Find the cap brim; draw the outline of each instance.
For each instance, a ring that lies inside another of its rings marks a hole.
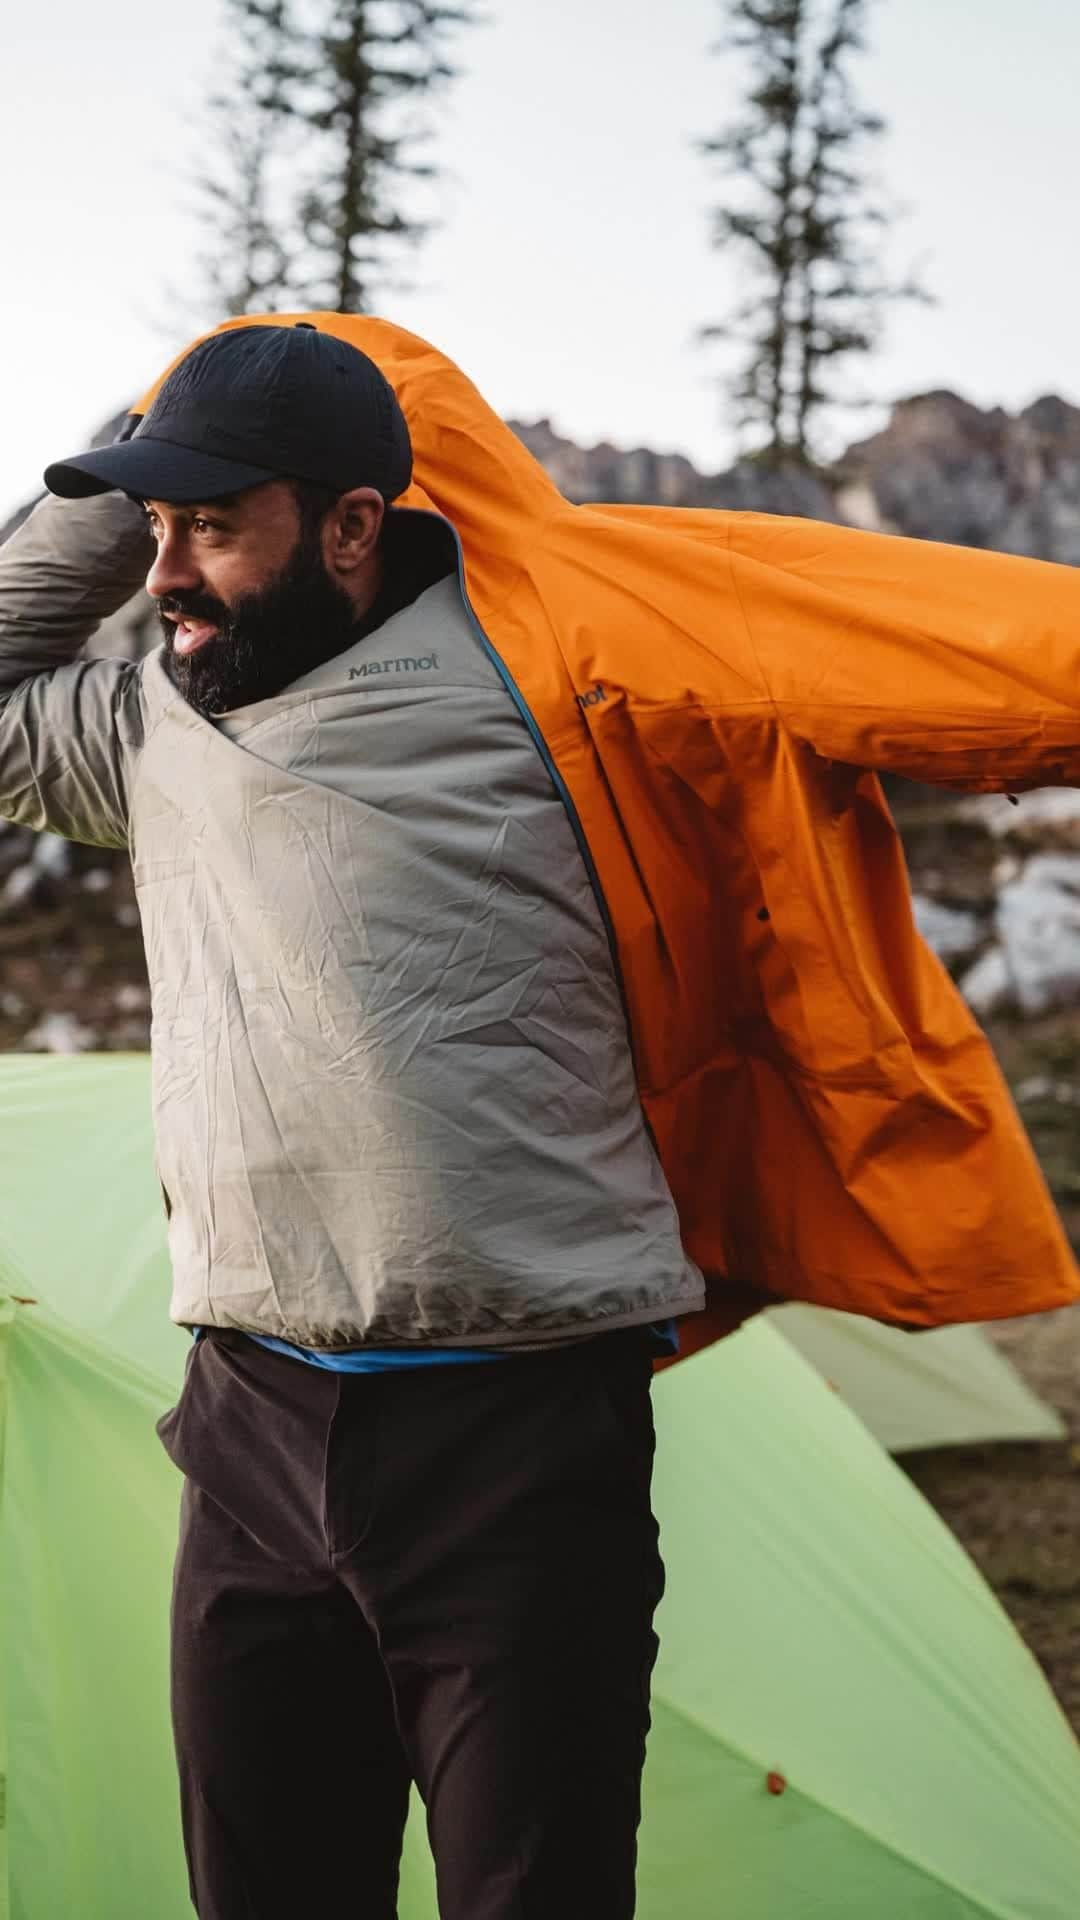
[[[135,435],[132,439],[53,463],[44,472],[44,483],[52,493],[72,499],[118,490],[142,499],[182,504],[217,498],[281,477],[270,470],[236,462],[149,436]]]

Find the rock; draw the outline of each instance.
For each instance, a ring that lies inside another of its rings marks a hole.
[[[1057,1079],[1048,1074],[1040,1073],[1029,1076],[1016,1084],[1013,1090],[1014,1098],[1018,1105],[1043,1104],[1048,1103],[1068,1107],[1080,1106],[1080,1088],[1071,1082]]]
[[[999,892],[1018,878],[1023,869],[1023,862],[1016,854],[1008,853],[996,860],[991,870],[991,878],[994,888]]]
[[[985,925],[974,912],[950,906],[923,894],[915,894],[912,899],[917,929],[941,960],[947,963],[959,961],[973,953],[985,936]]]
[[[531,423],[510,420],[509,425],[564,493],[574,503],[650,503],[668,506],[725,508],[730,510],[779,513],[836,522],[842,515],[827,480],[814,469],[798,462],[747,458],[721,473],[703,474],[684,455],[660,453],[644,448],[620,449],[607,442],[585,448],[557,432],[548,418]]]
[[[149,1007],[150,996],[147,988],[129,983],[118,987],[113,994],[113,1004],[120,1011],[128,1013],[143,1012]]]
[[[58,883],[63,881],[71,869],[72,845],[52,833],[32,837],[29,859],[13,868],[8,874],[0,891],[0,905],[11,908],[32,904],[36,906],[53,906],[58,900]]]
[[[994,946],[985,951],[958,983],[960,991],[977,1018],[984,1020],[1013,1002],[1013,984],[1004,952],[999,946]]]
[[[43,882],[41,874],[31,861],[14,868],[8,875],[0,892],[0,904],[5,908],[15,908],[37,899],[42,893],[48,891],[47,883]]]
[[[1020,797],[1011,800],[1003,793],[984,793],[955,798],[948,808],[950,820],[963,822],[996,839],[1005,839],[1011,832],[1018,813]],[[1022,796],[1024,805],[1032,798],[1030,793]]]
[[[31,863],[39,872],[55,879],[66,877],[70,870],[72,859],[72,843],[53,833],[44,833],[36,837]]]
[[[957,800],[950,818],[977,826],[992,838],[1018,849],[1080,851],[1080,787],[1050,787],[1033,789],[1010,798],[1003,794],[974,795]]]
[[[1080,789],[1069,787],[1038,788],[1017,797],[1017,805],[1006,804],[984,815],[987,831],[1017,847],[1044,850],[1080,851]]]
[[[841,510],[857,524],[915,536],[1080,564],[1080,410],[1056,396],[1045,396],[1014,417],[1001,408],[981,409],[952,392],[939,389],[899,403],[884,430],[849,448],[831,475]]]
[[[564,495],[577,503],[651,500],[657,504],[683,505],[695,498],[703,478],[685,455],[659,453],[647,448],[619,449],[607,441],[585,448],[557,431],[547,417],[531,423],[509,421],[510,427],[551,476]]]
[[[895,528],[884,519],[874,489],[866,478],[861,478],[848,483],[840,482],[835,493],[836,506],[841,517],[847,524],[867,531],[884,532],[896,532]]]
[[[88,1050],[95,1045],[96,1034],[68,1012],[52,1011],[45,1014],[23,1038],[19,1050],[70,1054]]]
[[[792,463],[774,464],[744,459],[729,470],[703,479],[697,504],[711,508],[775,514],[835,522],[841,518],[839,506],[825,480],[815,470]]]
[[[1028,861],[1019,878],[1001,890],[995,919],[1013,996],[1022,1013],[1035,1015],[1080,1003],[1080,855],[1038,854]]]

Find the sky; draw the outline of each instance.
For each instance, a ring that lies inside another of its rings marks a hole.
[[[738,105],[735,64],[710,56],[724,9],[713,0],[483,0],[488,21],[456,42],[462,73],[442,103],[432,155],[446,171],[437,196],[441,225],[409,268],[412,284],[382,299],[380,309],[457,358],[504,415],[550,419],[571,437],[684,451],[706,470],[727,464],[735,449],[713,359],[696,341],[697,328],[722,314],[738,285],[733,261],[709,249],[706,213],[716,189],[693,141],[722,125]],[[0,7],[0,518],[35,491],[46,462],[81,448],[106,416],[126,405],[194,333],[220,316],[199,304],[193,180],[207,151],[203,112],[221,56],[221,0],[161,8],[135,0],[38,0]],[[880,351],[857,380],[881,405],[833,429],[855,436],[881,423],[884,405],[909,393],[950,386],[981,405],[1023,406],[1045,391],[1080,400],[1080,262],[1072,216],[1080,148],[1074,84],[1080,47],[1080,8],[1065,0],[875,0],[869,51],[858,67],[860,95],[890,122],[874,162],[891,197],[907,209],[889,244],[894,269],[917,265],[937,304],[897,308]]]

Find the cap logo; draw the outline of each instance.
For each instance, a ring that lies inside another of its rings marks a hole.
[[[244,448],[247,444],[246,438],[214,422],[205,422],[200,429],[203,439],[212,440],[234,447]]]

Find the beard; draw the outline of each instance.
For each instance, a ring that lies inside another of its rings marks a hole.
[[[229,605],[206,593],[163,595],[157,606],[165,640],[164,664],[171,681],[191,707],[207,718],[268,698],[348,647],[357,618],[354,604],[327,573],[316,532],[302,531],[288,561],[273,579]],[[174,625],[164,616],[169,612],[214,623],[218,633],[189,656],[176,653]]]

